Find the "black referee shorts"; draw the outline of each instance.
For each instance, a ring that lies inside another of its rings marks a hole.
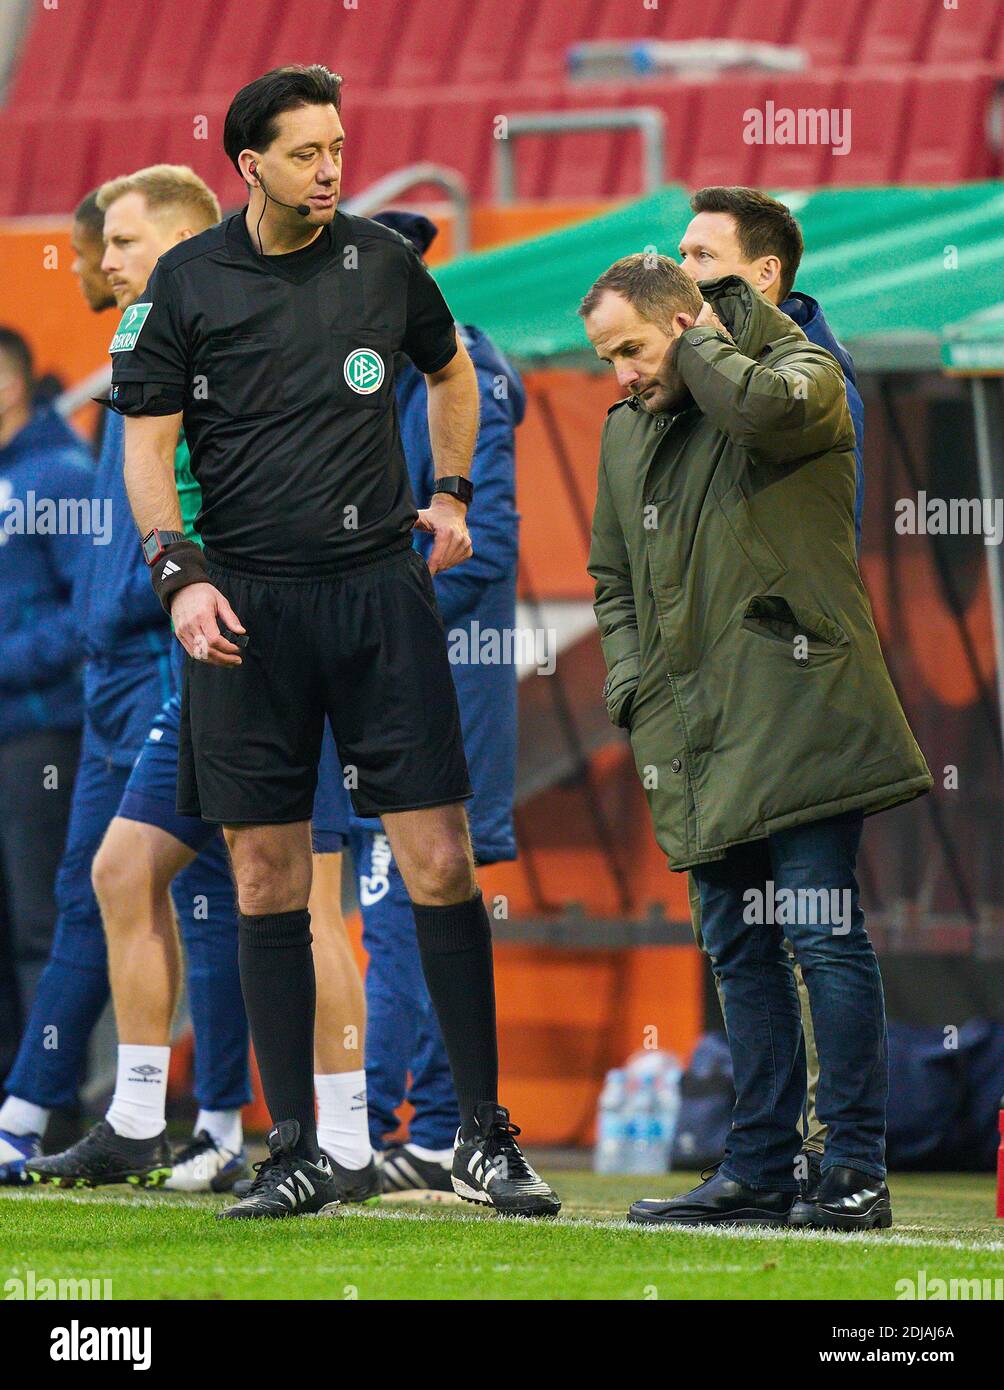
[[[185,657],[178,782],[178,812],[225,825],[288,823],[311,819],[325,715],[329,718],[356,814],[367,816],[453,803],[472,796],[445,636],[427,563],[408,543],[340,574],[296,579],[252,572],[240,563],[208,551],[209,579],[227,598],[250,636],[241,667],[219,667]]]

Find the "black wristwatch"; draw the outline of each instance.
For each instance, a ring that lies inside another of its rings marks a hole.
[[[184,542],[187,538],[183,531],[164,531],[154,528],[142,539],[142,553],[147,564],[150,568],[159,560],[169,546]]]
[[[461,475],[455,475],[436,479],[432,495],[441,492],[455,497],[469,507],[473,498],[474,492],[474,487],[469,478]]]

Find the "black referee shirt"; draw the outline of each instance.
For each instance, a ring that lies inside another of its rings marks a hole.
[[[262,257],[250,240],[242,211],[162,255],[140,301],[126,310],[111,345],[114,378],[108,404],[125,415],[167,414],[181,410],[195,477],[203,493],[197,528],[208,547],[269,570],[320,573],[349,564],[410,536],[416,513],[400,439],[393,379],[394,354],[402,350],[424,374],[444,368],[457,351],[453,317],[438,287],[408,241],[390,228],[340,211],[310,246],[286,255]]]

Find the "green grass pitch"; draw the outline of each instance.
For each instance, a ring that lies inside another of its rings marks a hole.
[[[687,1190],[695,1175],[675,1173],[662,1180],[597,1176],[580,1170],[553,1174],[565,1208],[556,1222],[504,1220],[472,1207],[392,1204],[345,1208],[339,1217],[225,1224],[213,1219],[224,1200],[110,1187],[91,1192],[0,1189],[0,1281],[26,1278],[111,1279],[114,1299],[603,1299],[896,1299],[898,1279],[1000,1279],[1004,1274],[1004,1222],[994,1219],[993,1179],[983,1175],[915,1175],[892,1178],[895,1227],[890,1231],[849,1236],[786,1230],[756,1233],[630,1228],[622,1218],[632,1197]]]

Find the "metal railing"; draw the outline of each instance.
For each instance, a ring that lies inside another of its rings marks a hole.
[[[636,129],[641,134],[643,145],[643,192],[650,193],[661,187],[665,179],[665,114],[655,107],[638,107],[556,112],[522,113],[504,116],[506,136],[497,140],[496,167],[496,197],[500,203],[512,203],[516,196],[515,146],[519,137],[535,134],[564,134],[576,132]]]
[[[366,216],[386,208],[393,199],[413,188],[422,185],[434,185],[445,192],[454,212],[454,250],[456,255],[466,255],[471,248],[470,196],[465,181],[457,171],[432,163],[416,163],[391,172],[360,193],[342,203],[343,210],[362,216]]]

